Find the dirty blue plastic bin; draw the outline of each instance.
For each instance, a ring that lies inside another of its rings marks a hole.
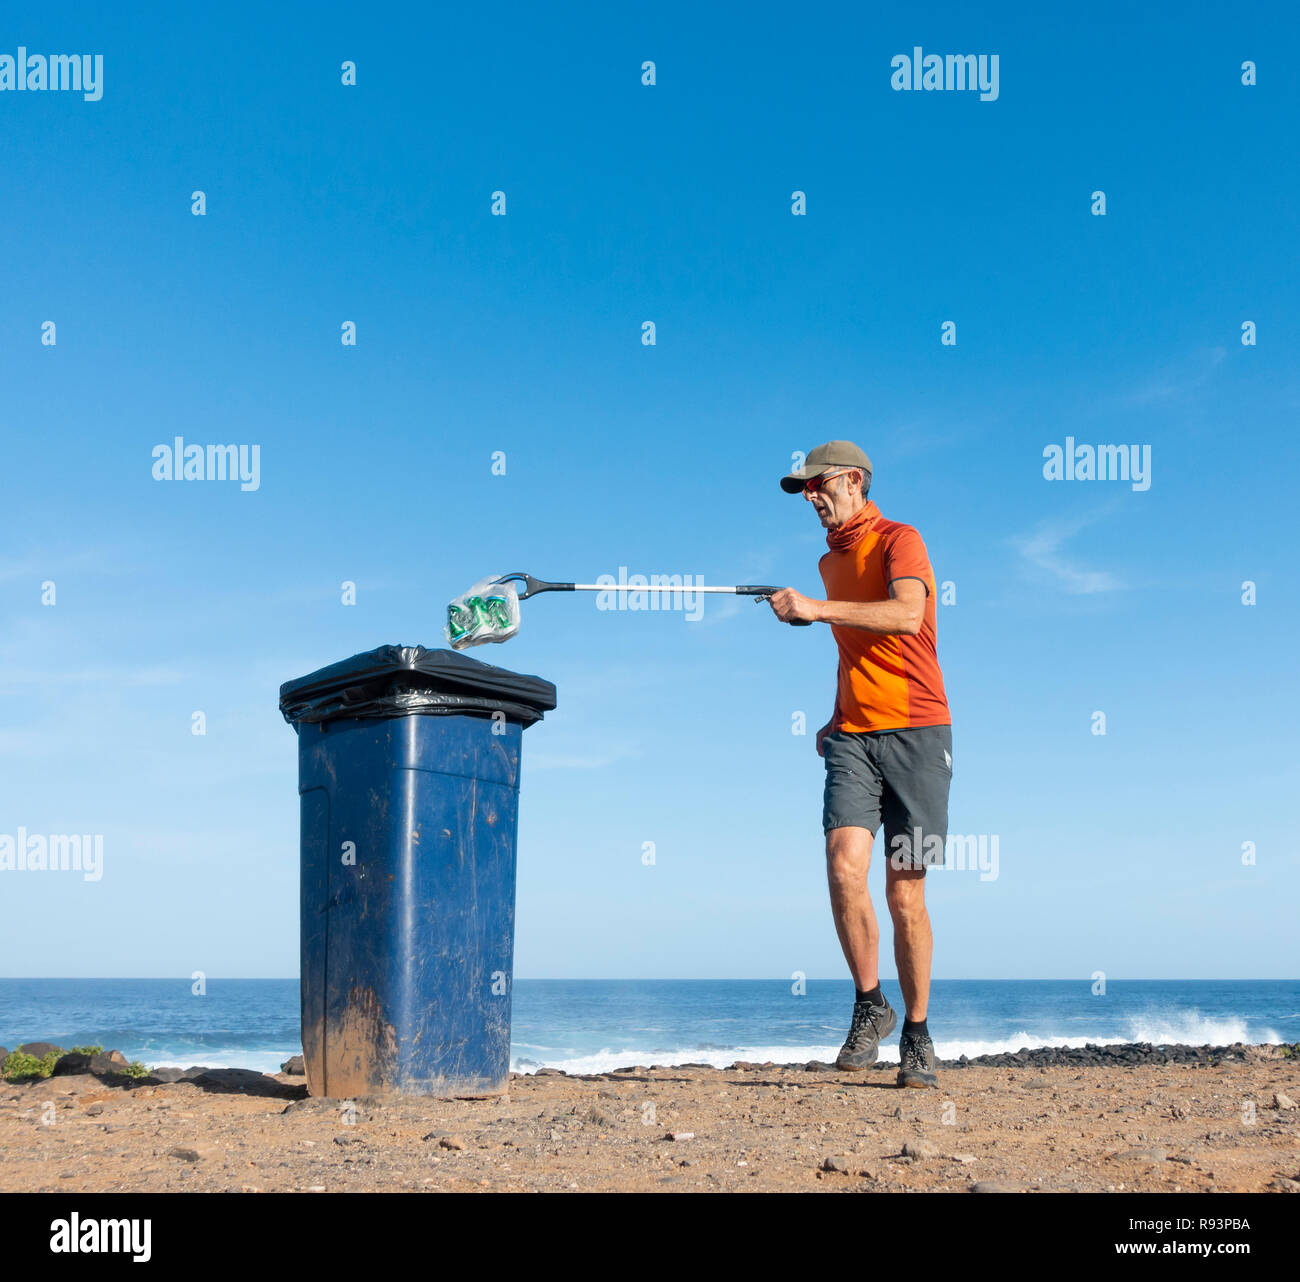
[[[552,683],[476,661],[456,651],[385,645],[281,686],[280,710],[298,732],[301,821],[301,989],[304,1060],[310,1094],[334,1098],[387,1093],[469,1096],[501,1094],[508,1085],[518,800],[522,730],[556,705]]]

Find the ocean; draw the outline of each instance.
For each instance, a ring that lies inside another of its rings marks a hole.
[[[849,980],[808,980],[800,996],[786,980],[520,980],[513,992],[512,1069],[525,1073],[546,1066],[588,1074],[630,1065],[706,1063],[721,1067],[737,1060],[789,1062],[833,1059],[846,1033],[854,994]],[[1300,981],[1111,980],[1104,995],[1094,995],[1090,981],[935,980],[927,1020],[940,1059],[1040,1047],[1129,1042],[1200,1045],[1300,1042]],[[101,1045],[149,1065],[240,1067],[272,1072],[301,1049],[297,979],[208,979],[206,995],[195,996],[187,979],[63,979],[0,979],[0,1047],[32,1041]],[[903,1007],[897,983],[885,981],[884,991],[901,1016]],[[897,1060],[897,1032],[881,1050],[881,1061]]]

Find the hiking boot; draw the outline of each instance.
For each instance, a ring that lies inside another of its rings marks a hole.
[[[896,1084],[901,1087],[938,1088],[938,1082],[933,1044],[927,1033],[917,1036],[904,1032],[900,1038],[900,1067]]]
[[[850,1031],[836,1061],[836,1067],[843,1070],[863,1070],[876,1062],[880,1041],[896,1027],[896,1014],[886,999],[883,1005],[874,1005],[864,1000],[854,1002]]]

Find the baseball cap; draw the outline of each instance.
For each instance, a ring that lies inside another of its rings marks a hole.
[[[864,490],[871,481],[872,465],[867,455],[854,443],[847,441],[832,441],[818,446],[808,453],[803,467],[795,470],[781,479],[781,488],[788,493],[800,493],[807,481],[813,477],[842,468],[858,468],[864,472]]]

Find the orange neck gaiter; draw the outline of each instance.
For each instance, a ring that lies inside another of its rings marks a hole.
[[[866,534],[880,513],[874,502],[869,500],[854,516],[837,528],[827,531],[827,544],[832,552],[845,552],[851,550]]]

